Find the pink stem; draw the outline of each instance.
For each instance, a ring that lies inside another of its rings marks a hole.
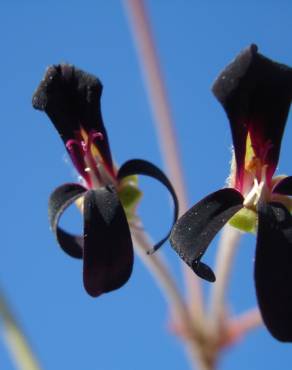
[[[254,308],[245,312],[240,315],[229,320],[227,324],[227,332],[228,334],[227,339],[227,343],[224,345],[229,345],[236,342],[242,338],[250,331],[262,325],[263,321],[260,313],[258,308]]]
[[[161,72],[153,38],[149,22],[143,0],[125,0],[126,7],[133,33],[136,39],[136,45],[139,53],[141,66],[143,71],[148,93],[149,99],[154,115],[163,157],[172,182],[178,197],[180,208],[180,214],[184,213],[188,208],[188,204],[182,169],[174,125]],[[191,301],[196,309],[194,315],[201,316],[203,309],[203,302],[201,288],[198,280],[190,269],[184,264],[183,266],[187,290]]]

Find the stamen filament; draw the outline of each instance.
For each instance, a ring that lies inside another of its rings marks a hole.
[[[81,130],[74,133],[76,139],[71,139],[65,144],[74,165],[79,173],[86,183],[89,188],[93,187],[97,188],[105,185],[112,184],[116,185],[116,178],[113,169],[108,166],[101,155],[97,141],[105,140],[102,132],[91,131],[89,134],[81,128]]]
[[[87,166],[85,161],[84,154],[84,146],[77,140],[71,139],[67,141],[66,146],[67,149],[73,163],[75,167],[79,173],[84,179],[87,183],[89,187],[92,185],[90,177],[86,171]]]
[[[254,180],[254,184],[252,188],[249,193],[245,196],[245,199],[243,205],[247,208],[255,209],[257,205],[260,200],[266,200],[267,196],[268,196],[266,174],[268,166],[264,165],[261,169],[260,181],[259,183],[256,177]]]

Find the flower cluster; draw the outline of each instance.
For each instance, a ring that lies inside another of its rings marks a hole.
[[[76,169],[80,175],[82,183],[68,183],[57,188],[50,197],[49,204],[49,217],[51,228],[54,233],[61,248],[69,255],[76,258],[83,259],[83,278],[86,291],[92,296],[96,296],[117,289],[126,283],[131,274],[133,265],[133,249],[129,223],[134,218],[136,206],[141,196],[137,183],[136,175],[140,174],[154,177],[168,188],[174,200],[174,223],[178,214],[178,203],[173,187],[162,171],[153,164],[145,160],[135,159],[126,162],[118,170],[113,162],[107,134],[103,123],[100,106],[100,101],[102,90],[102,84],[97,78],[70,65],[64,64],[49,67],[33,97],[33,104],[34,108],[45,111],[53,123],[64,143],[68,153]],[[60,217],[67,207],[77,201],[84,215],[84,232],[82,236],[72,235],[58,226]],[[170,231],[163,239],[154,246],[153,250],[158,249],[169,237]]]
[[[172,246],[186,263],[201,277],[210,281],[215,281],[215,274],[201,259],[212,239],[227,221],[244,231],[257,231],[257,238],[254,275],[257,297],[263,319],[267,327],[274,337],[282,341],[292,341],[292,219],[290,213],[292,206],[290,197],[292,193],[292,177],[282,176],[273,177],[278,162],[282,137],[292,98],[292,69],[284,65],[274,62],[258,53],[256,45],[252,45],[240,53],[237,57],[219,76],[213,85],[213,92],[227,113],[231,128],[234,152],[228,187],[212,193],[195,205],[180,218],[173,229],[170,240]]]
[[[136,208],[141,196],[136,175],[147,175],[155,178],[167,187],[174,201],[174,227],[151,251],[157,250],[169,237],[173,248],[198,276],[211,282],[216,280],[214,272],[201,259],[213,238],[226,222],[243,231],[257,233],[255,267],[254,278],[259,306],[264,322],[273,336],[282,341],[292,341],[292,292],[290,288],[292,281],[292,219],[290,213],[292,209],[292,176],[274,176],[279,157],[281,142],[292,98],[292,69],[272,61],[258,53],[256,45],[252,45],[240,53],[237,57],[218,77],[213,87],[213,92],[226,111],[230,124],[233,143],[233,158],[227,187],[210,194],[185,213],[177,222],[178,204],[176,195],[170,182],[163,172],[150,162],[137,159],[129,160],[118,169],[113,161],[106,131],[103,123],[100,106],[102,83],[95,77],[67,64],[49,67],[33,98],[33,107],[45,111],[55,126],[80,177],[83,182],[65,184],[57,188],[52,194],[49,201],[49,213],[50,225],[62,249],[72,257],[83,259],[83,275],[85,288],[92,297],[122,287],[130,277],[133,265],[133,250],[130,225],[135,216]],[[81,208],[84,218],[84,232],[82,236],[72,235],[59,227],[59,220],[64,210],[74,202]]]

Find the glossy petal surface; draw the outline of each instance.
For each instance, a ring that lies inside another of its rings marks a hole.
[[[84,265],[83,276],[85,289],[91,296],[95,297],[103,293],[112,291],[119,288],[126,283],[131,274],[133,265],[133,247],[128,223],[122,206],[116,192],[113,187],[109,187],[96,190],[89,190],[86,194],[84,201]]]
[[[188,265],[201,277],[210,281],[215,281],[215,276],[211,269],[206,265],[201,263],[200,260],[210,243],[217,233],[234,214],[243,207],[243,197],[238,191],[229,188],[220,190],[211,194],[195,205],[180,218],[175,225],[171,233],[170,242],[173,248]]]
[[[118,178],[121,179],[128,176],[135,175],[145,175],[154,178],[162,183],[169,191],[172,197],[174,203],[173,226],[177,219],[179,210],[177,197],[171,183],[165,174],[157,167],[153,164],[147,161],[138,159],[133,159],[123,164],[119,170],[118,174]],[[152,253],[159,249],[162,245],[169,237],[171,230],[170,230],[165,237],[160,240],[153,248],[153,250],[148,252]]]
[[[58,225],[60,217],[66,209],[68,207],[76,200],[80,197],[84,195],[87,190],[79,184],[72,183],[68,183],[61,186],[56,189],[51,195],[49,199],[49,219],[50,225],[52,230],[55,234],[59,244],[64,251],[71,256],[77,258],[82,258],[83,252],[83,237],[77,235],[73,235],[60,228]]]
[[[292,219],[287,209],[281,203],[269,203],[260,205],[258,212],[259,218],[255,268],[255,279],[257,296],[259,305],[263,319],[268,329],[275,338],[281,341],[288,342],[292,342]]]

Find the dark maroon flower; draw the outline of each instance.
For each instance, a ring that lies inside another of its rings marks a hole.
[[[173,228],[170,240],[172,246],[189,266],[201,277],[210,281],[215,281],[215,275],[210,268],[200,261],[211,240],[228,220],[233,226],[245,231],[257,231],[257,238],[255,268],[255,282],[258,302],[265,324],[274,337],[282,341],[292,341],[292,221],[290,213],[292,204],[289,197],[292,193],[292,177],[283,176],[273,177],[279,158],[281,141],[292,98],[292,69],[284,65],[274,62],[259,54],[256,45],[252,45],[240,53],[236,58],[219,76],[213,85],[213,92],[225,110],[230,121],[234,150],[234,155],[228,187],[211,194],[195,205],[180,218]]]
[[[176,196],[171,184],[162,171],[149,162],[143,160],[135,159],[128,161],[117,170],[113,162],[106,131],[103,123],[100,106],[100,101],[102,90],[102,84],[97,78],[78,69],[71,65],[64,64],[49,67],[33,97],[33,104],[34,108],[45,111],[50,118],[60,135],[71,159],[81,178],[82,184],[75,183],[65,184],[59,187],[51,194],[49,202],[49,217],[52,230],[55,234],[59,244],[66,253],[73,257],[83,259],[83,278],[86,291],[92,296],[96,296],[117,289],[126,283],[131,274],[133,265],[133,247],[128,220],[135,216],[135,209],[141,194],[137,186],[136,175],[140,174],[150,176],[157,179],[169,189],[174,201],[174,223],[178,214],[178,205]],[[70,234],[58,226],[60,218],[65,209],[74,202],[78,202],[79,206],[83,211],[84,221],[84,235],[80,236]],[[169,237],[170,231],[161,241],[154,246],[153,250],[158,249]]]

